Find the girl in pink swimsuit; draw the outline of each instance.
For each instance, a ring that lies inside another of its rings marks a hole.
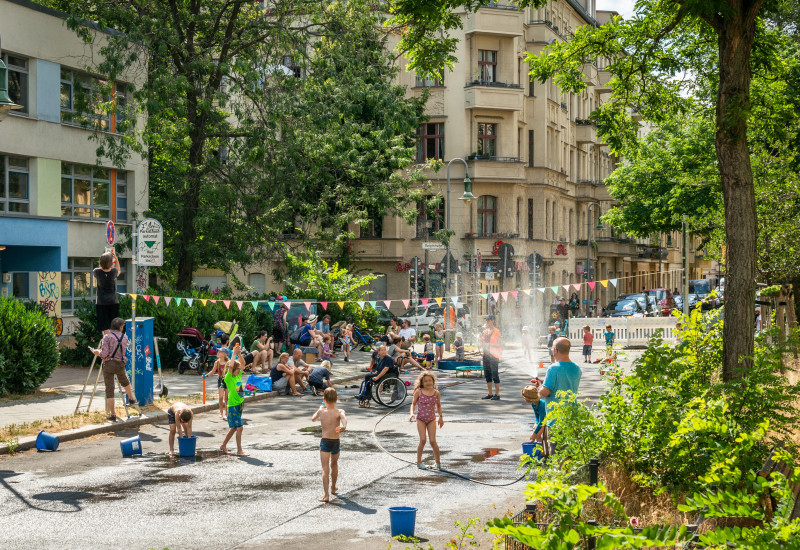
[[[436,413],[438,412],[438,424],[441,428],[444,422],[442,412],[440,394],[436,387],[436,376],[430,372],[422,372],[414,385],[413,399],[409,421],[413,422],[415,418],[415,410],[417,411],[416,420],[419,436],[419,443],[417,449],[417,466],[421,469],[428,469],[422,463],[422,455],[427,439],[429,439],[434,454],[435,464],[434,469],[440,469],[440,451],[435,438],[436,432]]]

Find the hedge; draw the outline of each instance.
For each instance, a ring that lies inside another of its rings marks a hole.
[[[41,308],[34,305],[28,305],[13,299],[0,297],[0,397],[11,393],[18,394],[31,393],[49,378],[59,362],[58,342],[52,321]]]

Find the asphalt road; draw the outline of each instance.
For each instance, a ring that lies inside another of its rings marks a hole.
[[[521,475],[516,470],[522,442],[527,440],[533,416],[519,394],[534,370],[519,360],[520,352],[510,351],[503,364],[501,401],[483,401],[487,389],[482,379],[463,380],[448,373],[440,377],[446,424],[438,433],[443,466],[473,481],[438,472],[422,471],[400,459],[415,462],[416,425],[408,422],[410,399],[392,414],[378,405],[362,410],[352,398],[356,389],[340,390],[340,403],[349,416],[348,430],[342,434],[339,493],[329,505],[316,501],[322,494],[319,461],[319,431],[309,419],[322,400],[308,395],[302,398],[279,397],[245,407],[244,446],[250,457],[220,457],[217,450],[228,427],[214,412],[195,418],[195,434],[200,436],[196,460],[167,457],[167,425],[143,426],[139,431],[145,455],[123,459],[118,441],[136,434],[136,430],[63,444],[56,453],[26,452],[0,460],[0,548],[139,549],[182,549],[331,548],[365,549],[406,548],[389,538],[389,506],[417,506],[417,535],[439,548],[457,532],[452,522],[480,516],[482,522],[523,504],[524,481],[508,485]],[[589,399],[598,395],[604,386],[596,365],[585,367],[580,392]],[[433,462],[428,447],[424,461]],[[390,454],[379,450],[376,439]],[[472,482],[505,485],[495,487]]]

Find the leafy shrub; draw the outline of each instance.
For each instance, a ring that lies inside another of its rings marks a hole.
[[[59,354],[57,340],[51,319],[38,307],[29,307],[18,301],[8,298],[0,298],[0,396],[12,393],[28,393],[34,390],[50,376],[59,362]]]

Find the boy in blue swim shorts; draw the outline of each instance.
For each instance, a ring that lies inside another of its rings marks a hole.
[[[317,500],[321,502],[329,502],[330,494],[338,491],[337,483],[338,473],[338,461],[340,450],[339,434],[346,429],[347,420],[344,410],[335,409],[338,397],[335,389],[330,387],[324,390],[323,397],[324,402],[312,417],[312,421],[320,420],[322,425],[322,438],[320,442],[320,455],[322,467],[322,480],[325,494]],[[329,476],[330,478],[330,493],[329,490]]]
[[[233,349],[232,354],[232,360],[225,375],[224,380],[226,386],[228,390],[228,409],[227,418],[229,426],[229,430],[220,448],[224,454],[230,454],[227,448],[227,444],[234,435],[236,436],[237,452],[237,456],[250,456],[242,449],[242,433],[243,429],[242,414],[243,403],[241,374],[245,366],[245,358],[242,356],[240,344],[237,343]]]

